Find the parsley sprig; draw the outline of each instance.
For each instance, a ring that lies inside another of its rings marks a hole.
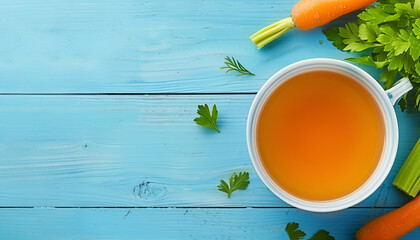
[[[291,240],[299,240],[303,239],[306,235],[302,230],[299,230],[299,224],[295,222],[292,222],[288,223],[285,229],[290,239]],[[310,238],[307,240],[335,240],[335,238],[329,235],[329,232],[324,230],[320,230],[317,232]]]
[[[407,108],[420,110],[420,4],[420,0],[377,0],[378,4],[368,8],[357,16],[359,19],[357,23],[348,23],[343,27],[334,28],[323,31],[329,41],[333,41],[333,45],[342,50],[352,52],[362,52],[361,57],[348,58],[346,60],[358,63],[361,65],[370,65],[382,69],[379,80],[384,83],[385,88],[390,88],[395,82],[398,75],[409,78],[415,87],[398,102],[403,112]]]
[[[213,105],[212,113],[210,113],[210,110],[207,104],[203,105],[198,105],[198,109],[197,112],[199,115],[200,116],[194,119],[194,120],[198,125],[214,129],[215,130],[220,133],[220,131],[217,126],[217,122],[218,112],[216,106],[217,105]]]
[[[239,172],[239,174],[233,173],[229,179],[229,185],[223,180],[221,180],[219,185],[217,186],[219,190],[228,194],[229,199],[232,193],[233,192],[237,190],[245,190],[250,182],[249,179],[249,173],[247,172]]]
[[[227,69],[226,72],[235,71],[239,72],[239,74],[235,77],[245,75],[250,75],[254,76],[255,74],[246,69],[240,62],[232,57],[231,59],[228,55],[225,59],[226,61],[224,62],[226,66],[221,67],[220,69]]]
[[[298,240],[302,239],[307,235],[303,231],[298,229],[299,228],[299,224],[295,222],[291,222],[287,224],[285,230],[287,233],[290,239],[291,240]]]

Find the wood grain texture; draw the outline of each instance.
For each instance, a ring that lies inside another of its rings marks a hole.
[[[112,239],[202,239],[259,239],[270,240],[289,239],[284,231],[286,224],[291,221],[299,222],[302,230],[311,235],[320,229],[326,229],[338,240],[353,240],[355,232],[368,220],[386,213],[391,209],[351,209],[339,212],[326,214],[316,214],[293,209],[193,209],[130,209],[41,209],[0,209],[0,238],[14,240],[63,239],[76,239],[85,240],[99,239],[103,240]],[[401,238],[405,240],[417,240],[420,235],[420,228]]]
[[[351,54],[339,51],[327,41],[319,28],[305,32],[293,30],[270,46],[258,51],[248,37],[262,27],[290,14],[290,10],[297,0],[265,0],[255,1],[233,0],[228,1],[220,0],[205,1],[189,0],[156,1],[134,0],[86,0],[68,1],[46,0],[3,0],[0,4],[0,80],[0,93],[124,93],[225,92],[256,92],[268,78],[283,67],[299,60],[317,57],[325,57],[343,59]],[[224,56],[233,56],[255,73],[256,77],[235,77],[234,73],[226,74],[219,69],[223,64]],[[373,75],[378,76],[376,69],[368,69]],[[354,19],[354,15],[343,19]]]
[[[0,206],[172,206],[216,207],[259,206],[288,206],[272,194],[259,179],[253,168],[247,152],[245,131],[247,114],[254,95],[209,95],[205,96],[0,96]],[[391,182],[420,135],[419,114],[410,115],[397,111],[400,128],[400,144],[396,163],[385,183],[369,198],[358,206],[398,207],[409,199],[392,186]],[[247,190],[234,192],[230,200],[215,188],[221,179],[228,179],[233,171],[250,171],[251,183]],[[198,126],[192,121],[196,115],[197,104],[217,104],[219,111],[219,126],[221,133]]]

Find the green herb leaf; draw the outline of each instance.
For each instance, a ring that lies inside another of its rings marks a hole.
[[[412,3],[408,2],[406,3],[396,3],[395,5],[395,9],[398,13],[403,14],[409,14],[407,15],[414,17],[412,18],[416,18],[420,17],[419,13],[412,7]]]
[[[247,172],[239,172],[239,174],[233,173],[229,179],[229,185],[223,180],[221,180],[219,185],[217,186],[219,191],[220,191],[224,192],[228,194],[229,199],[232,193],[233,192],[237,190],[242,190],[246,189],[250,182],[249,179],[249,173]]]
[[[238,77],[236,76],[248,75],[254,75],[252,76],[256,75],[246,69],[240,62],[232,57],[233,58],[231,58],[227,56],[225,59],[226,61],[224,62],[226,66],[219,68],[222,69],[227,69],[226,72],[235,71],[239,72],[239,74],[235,76]]]
[[[351,42],[342,50],[347,51],[349,51],[352,52],[350,53],[363,51],[369,48],[375,47],[375,45],[369,44],[367,43]]]
[[[360,64],[361,65],[368,65],[373,66],[379,68],[381,68],[385,66],[388,62],[386,61],[374,61],[372,57],[367,55],[363,55],[358,58],[347,58],[344,60],[355,62]]]
[[[398,105],[399,105],[402,112],[404,112],[407,106],[407,104],[406,95],[405,95],[399,100]]]
[[[417,19],[415,22],[415,24],[413,24],[413,33],[416,35],[417,39],[420,39],[420,19]]]
[[[371,31],[375,32],[374,27],[369,27],[369,31],[366,26],[362,27],[362,33],[359,34],[359,26],[354,23],[348,23],[344,27],[340,27],[336,30],[330,31],[323,31],[326,32],[327,39],[336,39],[342,38],[342,41],[336,40],[334,42],[334,44],[339,46],[339,48],[345,51],[356,52],[362,51],[376,46],[376,43],[364,42],[360,37],[367,38],[371,38],[373,39]],[[341,45],[346,45],[343,49]],[[338,36],[336,35],[338,30]]]
[[[299,224],[295,222],[291,222],[289,223],[288,223],[285,229],[290,239],[291,240],[298,240],[303,239],[306,235],[307,234],[297,228],[299,228]]]
[[[409,39],[410,47],[410,54],[413,60],[415,61],[419,59],[420,55],[420,39],[418,39],[412,35],[411,35]]]
[[[200,116],[194,119],[194,120],[198,125],[211,128],[215,130],[220,133],[220,131],[217,126],[217,122],[218,112],[216,106],[217,105],[213,105],[212,114],[210,114],[210,110],[207,104],[203,105],[198,105],[198,109],[197,112]]]
[[[415,65],[415,70],[418,75],[420,75],[420,62],[417,62]]]
[[[360,39],[371,43],[375,42],[380,32],[378,25],[373,24],[368,22],[369,23],[363,24],[362,23],[359,27],[359,37]]]
[[[310,238],[307,240],[335,240],[335,238],[329,235],[329,232],[324,230],[320,230],[317,232]]]
[[[328,29],[323,31],[328,41],[333,41],[333,45],[339,49],[343,50],[346,46],[347,45],[343,43],[342,39],[339,34],[339,28],[337,27],[333,27],[335,28]]]
[[[384,69],[380,75],[379,81],[383,82],[386,89],[389,89],[394,84],[397,73],[397,71],[393,70]]]
[[[398,20],[400,16],[400,14],[398,14],[392,15],[384,11],[383,6],[383,5],[376,6],[367,8],[364,12],[360,13],[358,16],[360,19],[373,24],[378,25],[385,22],[394,21]]]

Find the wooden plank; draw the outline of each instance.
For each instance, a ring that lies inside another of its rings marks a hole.
[[[317,57],[326,57],[342,59],[350,55],[337,50],[325,38],[319,29],[305,32],[293,30],[276,43],[259,51],[247,37],[260,28],[290,14],[290,10],[297,0],[225,1],[221,0],[209,1],[180,0],[164,1],[124,0],[80,0],[76,1],[42,0],[2,0],[0,4],[0,19],[2,23],[0,43],[0,93],[60,93],[64,92],[83,93],[126,93],[130,92],[151,93],[192,92],[256,92],[268,78],[282,67],[299,60]],[[235,73],[227,74],[220,70],[225,56],[234,56],[255,73],[255,77],[234,77]],[[346,20],[355,19],[349,15]],[[371,69],[376,76],[377,72]]]
[[[159,96],[0,96],[0,206],[206,206],[288,206],[272,194],[261,182],[253,169],[247,150],[245,135],[247,113],[254,95]],[[409,199],[391,186],[391,182],[420,135],[419,114],[410,115],[398,112],[401,137],[397,161],[389,177],[380,189],[360,206],[398,207]],[[221,179],[228,179],[233,171],[250,171],[251,183],[246,191],[235,192],[230,199],[216,188]],[[219,125],[221,133],[198,126],[192,121],[196,115],[197,104],[217,104],[219,111]]]
[[[293,209],[179,209],[175,208],[153,209],[95,209],[52,209],[38,209],[0,209],[0,238],[5,239],[33,240],[44,239],[137,239],[263,239],[268,240],[289,239],[284,231],[286,224],[292,221],[299,222],[302,230],[311,235],[320,229],[327,229],[337,240],[353,240],[355,232],[368,220],[381,215],[392,209],[351,209],[339,212],[327,214],[315,214]],[[401,238],[407,240],[416,240],[420,238],[420,228]]]

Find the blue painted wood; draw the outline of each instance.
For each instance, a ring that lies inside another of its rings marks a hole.
[[[259,51],[247,37],[260,28],[290,14],[290,10],[297,0],[265,0],[255,1],[233,0],[196,1],[192,0],[152,1],[136,0],[90,0],[68,1],[46,0],[3,0],[0,4],[1,35],[0,40],[0,93],[42,93],[75,92],[79,93],[128,92],[158,93],[181,92],[256,92],[269,77],[284,66],[299,60],[317,57],[326,57],[342,59],[351,55],[337,50],[325,38],[319,29],[305,32],[293,30],[275,43]],[[245,66],[256,73],[255,77],[234,77],[234,73],[226,74],[218,68],[223,65],[224,56],[234,56]],[[377,70],[370,69],[373,74],[377,75]],[[351,16],[343,19],[348,20],[355,19]]]
[[[112,239],[202,239],[259,239],[270,240],[289,239],[284,231],[286,224],[291,221],[299,222],[302,230],[311,235],[320,229],[326,229],[338,240],[354,240],[354,235],[361,226],[370,219],[386,213],[391,209],[354,209],[328,214],[315,214],[293,209],[179,209],[134,209],[130,208],[124,209],[56,209],[52,208],[44,209],[0,209],[0,238],[5,239],[33,240],[56,239],[76,239],[85,240],[99,239],[103,240]],[[420,235],[420,228],[405,236],[402,240],[418,240]]]
[[[366,220],[383,214],[391,209],[358,208],[330,214],[313,214],[290,208],[247,209],[216,209],[223,207],[289,207],[267,190],[255,174],[246,151],[245,136],[245,120],[253,95],[191,96],[0,96],[0,208],[0,239],[249,239],[287,239],[282,229],[288,221],[298,221],[309,234],[326,227],[339,239],[352,239],[354,233]],[[0,93],[211,93],[256,92],[273,73],[292,62],[313,57],[326,57],[342,59],[351,55],[335,49],[318,29],[305,32],[294,30],[264,49],[258,51],[246,37],[261,27],[288,15],[296,0],[226,1],[200,1],[184,0],[162,1],[127,0],[89,0],[69,1],[47,0],[3,0],[0,4]],[[420,134],[419,114],[410,116],[399,112],[401,138],[397,161],[388,179],[370,198],[357,206],[362,207],[397,207],[410,200],[391,186],[391,181]],[[193,124],[196,104],[217,103],[220,113],[221,135]],[[219,180],[228,178],[232,171],[251,171],[251,184],[246,191],[235,192],[230,200],[215,188]],[[258,75],[238,78],[219,70],[226,55],[233,56]],[[78,208],[83,206],[200,207],[217,207],[215,209],[179,208],[126,209]],[[403,239],[418,239],[420,234],[418,229]],[[364,68],[377,78],[379,72],[372,68]],[[19,209],[10,206],[48,207]],[[354,14],[344,17],[342,21],[354,19]],[[53,206],[67,206],[75,208],[57,209]]]
[[[247,113],[254,95],[209,95],[205,96],[0,96],[0,206],[174,206],[214,207],[251,206],[288,206],[272,194],[259,179],[254,170],[247,151],[245,133]],[[419,114],[410,115],[397,111],[400,127],[400,145],[396,163],[389,177],[376,193],[358,206],[368,207],[377,206],[386,207],[398,207],[409,199],[391,186],[391,182],[420,135]],[[235,192],[230,200],[215,188],[221,179],[228,179],[233,171],[250,171],[251,183],[246,191]],[[217,104],[219,111],[219,125],[221,133],[198,126],[192,121],[196,115],[197,104]]]

